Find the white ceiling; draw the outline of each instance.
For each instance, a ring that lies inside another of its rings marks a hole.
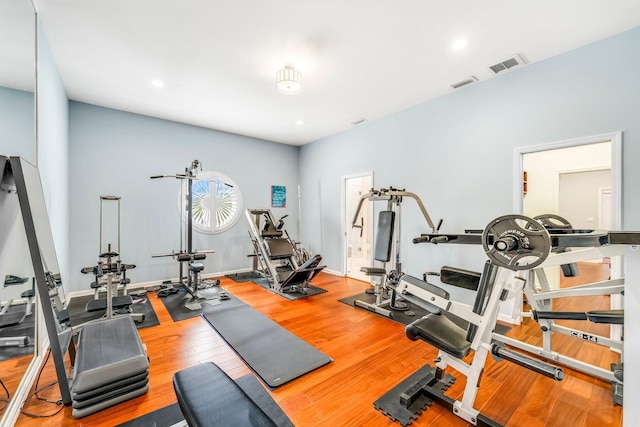
[[[522,54],[530,64],[640,25],[640,0],[448,0],[102,0],[37,0],[40,16],[69,99],[298,146],[345,130],[360,118],[374,120],[454,91],[450,85],[473,75],[481,81],[494,77],[487,67],[516,54]],[[293,63],[303,74],[302,93],[288,96],[276,90],[275,73],[286,63]],[[454,52],[450,46],[460,36],[469,40],[468,48]],[[156,88],[149,83],[154,79],[164,80],[165,88]],[[304,126],[295,125],[296,120],[304,120]]]

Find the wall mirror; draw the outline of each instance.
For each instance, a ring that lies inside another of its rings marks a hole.
[[[37,155],[36,138],[35,90],[36,86],[36,14],[32,0],[1,0],[0,5],[0,155],[20,156],[35,164]],[[21,215],[10,208],[0,214],[0,279],[2,283],[0,290],[1,311],[6,306],[6,313],[15,313],[26,309],[29,299],[23,296],[34,290],[34,275],[29,256],[28,246]],[[31,314],[26,316],[24,320],[13,326],[0,327],[0,378],[7,389],[0,387],[0,419],[5,414],[10,403],[4,400],[8,395],[13,398],[37,351],[35,332],[36,314],[34,306]],[[15,198],[15,194],[0,191],[0,197]],[[4,182],[2,186],[11,187],[12,182]],[[29,344],[25,344],[25,337],[29,337]],[[8,318],[6,323],[14,323],[12,319]],[[6,206],[11,206],[14,200]]]

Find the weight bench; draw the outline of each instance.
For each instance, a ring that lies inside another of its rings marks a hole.
[[[269,427],[294,426],[260,384],[257,384],[259,391],[249,393],[212,362],[206,362],[183,370],[176,373],[173,378],[173,383],[179,405],[187,423],[190,427],[211,426],[244,426]]]
[[[80,418],[146,393],[149,387],[148,376],[149,361],[133,320],[129,317],[120,316],[84,325],[79,336],[73,373],[72,394],[73,417]]]

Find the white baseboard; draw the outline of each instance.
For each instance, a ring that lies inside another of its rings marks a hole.
[[[341,277],[345,277],[345,275],[341,272],[338,271],[325,268],[321,271],[332,275]]]

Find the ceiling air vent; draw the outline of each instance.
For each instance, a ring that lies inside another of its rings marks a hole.
[[[450,85],[452,88],[457,89],[461,87],[478,81],[478,80],[479,79],[474,76],[470,76],[470,77],[464,80]]]
[[[489,67],[494,74],[497,74],[502,71],[508,70],[515,67],[522,65],[527,63],[526,62],[521,55],[515,55],[497,64],[493,65]]]

